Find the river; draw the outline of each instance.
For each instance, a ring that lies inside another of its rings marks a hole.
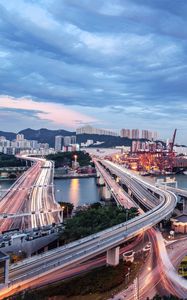
[[[57,201],[61,201],[68,202],[72,203],[75,207],[82,205],[96,202],[100,200],[99,191],[99,189],[96,184],[96,179],[94,178],[83,178],[79,179],[78,178],[74,179],[55,179],[54,184],[55,182],[55,196]]]
[[[61,201],[68,202],[72,203],[75,207],[82,205],[96,202],[100,200],[100,198],[101,190],[97,187],[95,178],[83,178],[79,179],[75,178],[77,179],[56,179],[54,180],[55,190],[55,196],[57,201]],[[172,177],[176,178],[176,179],[178,183],[178,187],[183,189],[187,189],[187,175],[177,174],[179,175],[171,176]],[[3,190],[7,190],[13,183],[15,181],[11,180],[0,180],[0,196],[2,195],[3,191]],[[158,178],[156,177],[153,179],[155,180]]]
[[[99,189],[96,184],[96,179],[94,178],[83,178],[79,179],[75,178],[77,179],[56,179],[54,180],[55,192],[55,197],[57,201],[61,201],[68,202],[72,203],[75,207],[82,205],[96,202],[100,200],[100,193]],[[14,181],[12,180],[0,180],[0,196],[12,185]]]

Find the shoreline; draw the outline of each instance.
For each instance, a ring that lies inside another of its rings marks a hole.
[[[97,175],[95,174],[83,174],[79,175],[79,174],[74,175],[70,175],[66,174],[67,175],[54,175],[54,179],[74,179],[79,178],[77,179],[86,178],[97,178]]]
[[[15,178],[1,178],[0,176],[0,181],[16,181],[18,178],[19,177]]]

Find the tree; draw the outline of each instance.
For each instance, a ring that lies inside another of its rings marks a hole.
[[[74,208],[74,205],[72,203],[60,201],[61,202],[58,202],[62,209],[63,209],[63,213],[64,217],[68,217],[71,216],[72,212]]]

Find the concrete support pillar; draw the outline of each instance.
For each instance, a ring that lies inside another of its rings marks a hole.
[[[97,178],[99,178],[101,176],[100,172],[96,169]]]
[[[131,188],[130,190],[128,187],[128,195],[131,196],[132,194]]]
[[[9,259],[6,259],[5,264],[5,284],[8,284],[9,280]]]
[[[60,223],[63,223],[64,220],[63,215],[63,208],[62,210],[58,212],[58,216]]]
[[[48,250],[48,245],[44,247],[44,252],[47,252]]]
[[[110,190],[106,185],[103,190],[103,193],[104,199],[108,200],[111,199],[111,191]]]
[[[107,252],[107,259],[106,261],[107,265],[113,266],[117,266],[119,263],[119,251],[120,247],[115,247],[117,248],[109,249]]]
[[[183,213],[187,213],[187,199],[185,196],[183,199]]]
[[[106,185],[105,184],[103,177],[100,175],[97,179],[97,185],[102,186]]]

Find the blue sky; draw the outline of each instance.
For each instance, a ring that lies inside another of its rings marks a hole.
[[[94,126],[113,129],[128,128],[137,128],[154,130],[159,132],[161,137],[171,136],[174,128],[178,128],[178,142],[187,143],[187,129],[186,125],[187,113],[187,4],[186,0],[80,0],[0,0],[0,114],[1,124],[0,129],[15,131],[28,127],[37,128],[44,127],[73,129],[84,124],[93,124]]]

